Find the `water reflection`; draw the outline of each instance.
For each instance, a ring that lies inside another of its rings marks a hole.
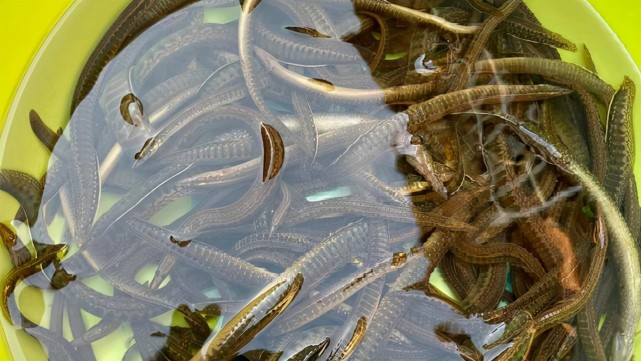
[[[71,248],[66,257],[37,250],[22,258],[10,247],[16,269],[32,261],[33,281],[51,300],[51,320],[26,331],[37,337],[53,359],[103,359],[91,350],[102,338],[118,335],[124,359],[164,360],[452,360],[503,359],[515,350],[541,354],[554,333],[565,341],[549,349],[572,349],[577,337],[573,325],[562,323],[578,312],[549,324],[533,322],[564,302],[588,302],[575,296],[599,282],[592,277],[599,253],[593,242],[601,217],[571,179],[522,135],[521,121],[552,127],[554,134],[564,131],[545,116],[548,105],[560,112],[578,112],[567,88],[541,83],[540,76],[466,73],[481,54],[487,58],[513,55],[502,40],[517,41],[499,27],[480,45],[474,34],[494,16],[460,1],[396,2],[247,0],[239,20],[213,24],[202,20],[228,1],[202,1],[168,16],[137,37],[106,66],[92,90],[77,107],[71,121],[54,147],[37,218],[26,211],[34,240]],[[544,39],[536,43],[521,39],[517,50],[528,56],[559,57]],[[527,9],[509,0],[504,6],[514,11],[506,21],[535,21]],[[11,304],[10,317],[20,318],[23,306]],[[99,318],[91,327],[82,318],[85,313]],[[13,236],[8,229],[2,235],[8,247]],[[571,113],[581,123],[586,114]],[[564,142],[586,141],[568,136]],[[23,208],[36,204],[25,198]]]

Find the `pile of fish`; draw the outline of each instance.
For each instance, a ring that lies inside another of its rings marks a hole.
[[[14,221],[0,226],[0,233],[15,267],[3,278],[3,316],[42,343],[50,360],[105,360],[104,342],[122,360],[393,360],[630,360],[641,309],[641,274],[636,243],[641,232],[640,211],[632,167],[631,120],[635,86],[627,77],[615,88],[601,80],[594,70],[561,61],[557,49],[583,52],[563,36],[542,27],[522,1],[446,0],[248,0],[160,1],[133,1],[120,15],[88,60],[72,100],[72,118],[64,131],[51,131],[34,109],[29,116],[34,134],[53,152],[43,181],[17,171],[0,169],[0,189],[12,194],[22,206]],[[13,296],[19,282],[41,288],[47,303],[46,320],[29,319],[27,307]],[[220,20],[221,12],[239,16]]]

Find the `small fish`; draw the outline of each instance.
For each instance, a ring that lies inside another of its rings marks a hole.
[[[17,200],[25,211],[29,225],[33,225],[37,219],[44,186],[37,179],[26,173],[20,171],[5,169],[0,169],[0,190],[7,192]]]
[[[152,136],[152,138],[148,138],[144,143],[140,151],[134,155],[135,160],[141,160],[147,150],[154,139]]]
[[[56,144],[62,133],[62,129],[60,128],[55,132],[48,127],[42,120],[36,111],[32,109],[29,114],[29,119],[31,128],[33,132],[43,145],[52,152]]]
[[[261,123],[261,135],[263,142],[263,148],[264,152],[263,161],[263,172],[262,181],[265,182],[276,177],[280,171],[284,163],[285,153],[285,149],[282,138],[275,128],[265,123]]]
[[[144,124],[143,115],[143,104],[134,94],[130,93],[121,98],[120,111],[121,115],[126,122],[131,125],[137,127]]]
[[[212,335],[200,351],[195,354],[191,361],[204,361],[208,360],[225,361],[230,361],[239,349],[251,341],[251,339],[289,306],[300,290],[303,284],[303,275],[299,273],[293,277],[289,277],[272,285],[255,298],[225,324],[219,332]]]
[[[364,316],[359,318],[354,327],[354,330],[352,336],[348,342],[343,345],[342,343],[338,346],[334,350],[329,356],[327,360],[330,361],[342,361],[348,359],[349,357],[359,345],[365,334],[367,327],[367,321]]]
[[[196,0],[182,0],[160,1],[134,0],[127,6],[112,24],[90,56],[83,69],[76,86],[72,100],[71,113],[75,110],[81,101],[85,98],[96,82],[103,67],[140,33],[145,29],[175,11],[195,1]]]
[[[308,35],[312,37],[319,38],[330,38],[330,36],[325,34],[320,33],[318,30],[308,27],[287,26],[285,29],[298,33]]]
[[[329,337],[324,339],[323,341],[317,344],[310,345],[304,348],[297,352],[289,358],[288,357],[287,361],[316,361],[325,351],[329,345],[330,341]]]
[[[53,246],[45,253],[38,257],[32,259],[20,266],[14,268],[5,275],[0,284],[2,289],[2,311],[6,319],[13,324],[9,311],[8,303],[8,299],[15,289],[17,282],[38,272],[53,262],[58,256],[59,252],[66,252],[67,248],[67,244],[59,244]]]

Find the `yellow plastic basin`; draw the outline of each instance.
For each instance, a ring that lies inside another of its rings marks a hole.
[[[37,144],[28,125],[28,111],[36,106],[40,115],[51,125],[62,125],[67,122],[71,93],[86,58],[106,28],[129,0],[0,0],[0,127],[3,131],[0,140],[0,166],[20,170],[37,176],[42,174],[46,167],[47,155],[43,147]],[[525,0],[547,28],[560,33],[578,45],[586,44],[589,48],[600,76],[615,87],[619,87],[624,75],[630,76],[641,90],[641,0],[588,0],[568,0]],[[12,360],[7,338],[15,345],[18,340],[36,345],[34,341],[19,335],[2,320],[6,335],[0,326],[0,360]],[[8,220],[15,212],[18,203],[0,191],[0,220]],[[635,106],[635,140],[641,140],[641,92],[637,91]],[[581,64],[583,60],[581,52],[573,53],[561,51],[564,59]],[[0,254],[0,274],[5,274],[10,266],[5,252]],[[641,178],[641,157],[637,156],[634,163],[638,183]],[[30,357],[14,349],[13,359],[22,360]],[[635,355],[641,357],[641,338],[637,337]]]

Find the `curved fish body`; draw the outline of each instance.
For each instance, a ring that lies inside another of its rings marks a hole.
[[[81,101],[85,98],[96,82],[101,71],[107,63],[117,55],[120,51],[124,47],[145,29],[169,14],[195,1],[196,0],[133,0],[121,13],[108,30],[90,56],[80,75],[72,100],[71,111],[73,113]]]
[[[236,315],[226,323],[220,331],[210,337],[203,347],[191,360],[196,361],[227,361],[232,359],[234,355],[239,349],[250,341],[253,336],[259,332],[286,309],[295,298],[302,287],[304,278],[299,272],[294,276],[285,276],[284,279],[265,289]]]

